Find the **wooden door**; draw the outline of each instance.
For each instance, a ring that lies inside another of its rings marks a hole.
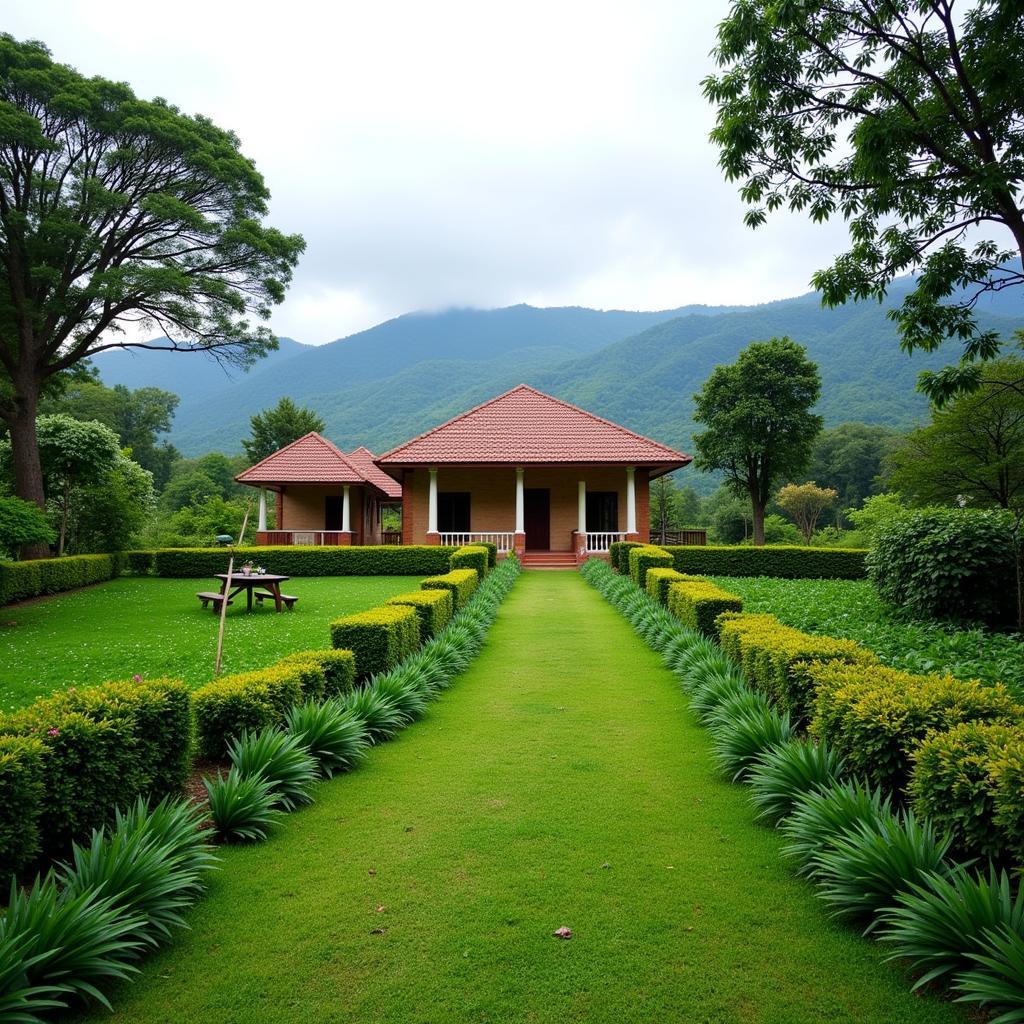
[[[550,550],[550,489],[526,488],[524,496],[524,510],[525,544],[527,550]]]

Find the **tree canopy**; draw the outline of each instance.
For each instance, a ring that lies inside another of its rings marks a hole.
[[[0,417],[11,431],[17,495],[42,505],[44,492],[35,427],[39,397],[50,380],[95,353],[117,346],[210,352],[221,359],[246,365],[277,345],[263,321],[282,298],[304,244],[298,235],[287,235],[264,224],[269,193],[253,163],[239,152],[239,139],[202,116],[187,116],[164,100],[140,101],[126,85],[87,76],[54,61],[43,44],[0,36]]]
[[[764,544],[764,511],[776,483],[801,473],[809,461],[815,438],[822,428],[822,418],[810,412],[820,396],[821,381],[817,366],[806,357],[805,348],[785,337],[750,344],[741,352],[735,364],[716,367],[695,398],[694,420],[708,428],[693,436],[697,454],[695,463],[699,469],[722,471],[731,490],[749,497],[752,507],[754,544]]]
[[[813,480],[802,485],[788,484],[780,489],[776,498],[777,505],[791,517],[800,531],[805,543],[810,544],[818,523],[823,513],[834,505],[838,497],[836,489],[819,487]]]
[[[883,461],[896,445],[902,434],[888,427],[850,421],[822,431],[815,442],[807,474],[813,479],[835,489],[842,509],[857,507],[868,497],[880,493]]]
[[[282,397],[276,406],[251,417],[251,435],[242,442],[247,457],[255,464],[279,449],[310,432],[321,432],[326,428],[323,419],[311,409],[298,406],[288,397]]]
[[[828,306],[852,299],[883,298],[895,276],[915,271],[916,286],[890,315],[898,324],[903,348],[933,350],[949,337],[962,342],[962,364],[922,375],[921,385],[933,399],[945,400],[980,383],[979,361],[995,358],[1001,346],[996,331],[979,329],[974,311],[979,295],[1024,284],[1024,208],[1024,24],[1019,3],[982,0],[954,11],[954,0],[736,0],[719,29],[715,56],[722,71],[703,81],[704,94],[719,108],[712,138],[721,148],[720,165],[729,180],[740,180],[748,225],[756,227],[780,207],[806,212],[815,223],[841,216],[848,225],[850,249],[812,279]]]

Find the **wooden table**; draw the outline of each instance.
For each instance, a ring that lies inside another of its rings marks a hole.
[[[253,593],[256,588],[263,588],[274,597],[275,611],[280,613],[284,608],[280,586],[284,582],[290,579],[289,575],[251,574],[247,575],[240,572],[231,574],[232,591],[226,596],[229,601],[243,590],[246,590],[247,606],[247,612],[252,610],[253,598]],[[227,585],[228,575],[224,574],[216,574],[216,578],[221,580],[220,593],[224,594]]]

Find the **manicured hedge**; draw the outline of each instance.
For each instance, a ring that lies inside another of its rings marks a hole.
[[[389,670],[418,649],[420,636],[419,617],[415,608],[407,606],[393,605],[380,607],[334,620],[330,626],[332,641],[335,647],[350,650],[354,653],[357,677],[363,678]],[[461,570],[476,580],[476,570]]]
[[[41,811],[44,791],[44,778],[43,763],[46,748],[38,738],[26,736],[0,736],[0,880],[6,880],[8,875],[19,873],[31,863],[39,850],[39,833],[38,822]]]
[[[699,579],[695,577],[690,577],[680,573],[673,568],[656,566],[647,570],[645,584],[645,588],[650,597],[667,606],[669,590],[672,584],[689,580]]]
[[[812,578],[861,579],[866,577],[866,550],[793,546],[667,546],[663,549],[672,555],[674,567],[682,573],[707,576],[763,576],[785,578]]]
[[[456,569],[445,574],[424,579],[421,583],[421,588],[425,590],[434,589],[442,589],[450,591],[452,595],[454,611],[457,611],[464,607],[475,591],[479,583],[479,577],[476,570],[466,569]]]
[[[680,578],[669,583],[667,603],[668,608],[682,623],[710,637],[718,637],[716,621],[720,614],[742,612],[743,604],[741,598],[724,590],[708,580],[690,579],[677,574]],[[655,572],[675,572],[675,570],[661,570],[653,569],[648,571],[648,582]]]
[[[646,574],[648,569],[656,567],[673,567],[673,558],[668,552],[661,548],[653,545],[639,545],[628,550],[629,576],[642,589],[646,589]]]
[[[961,852],[972,857],[996,857],[1015,850],[1018,857],[1024,848],[1024,791],[1019,752],[1024,750],[1024,728],[1004,723],[962,722],[949,730],[933,732],[910,754],[913,765],[908,791],[915,812],[930,818],[935,825],[953,834]]]
[[[492,542],[477,541],[471,546],[482,547],[488,551],[488,568],[494,568],[497,564],[497,560],[498,548],[497,544]]]
[[[256,730],[281,723],[291,706],[304,700],[303,681],[310,679],[310,661],[280,664],[268,668],[222,677],[195,690],[193,694],[198,750],[201,757],[219,759],[226,755],[228,742],[246,729]],[[323,690],[323,672],[319,684]]]
[[[247,558],[273,572],[291,576],[397,575],[426,575],[447,572],[454,548],[450,546],[423,545],[419,546],[382,545],[378,546],[272,546],[235,548],[235,564],[240,566]],[[178,578],[200,578],[226,571],[229,554],[227,550],[219,548],[158,549],[154,554],[155,571],[158,576]]]
[[[356,670],[355,657],[352,651],[341,649],[321,649],[293,653],[278,661],[277,666],[288,666],[294,664],[313,664],[323,673],[323,697],[328,699],[344,695],[352,691],[355,685]],[[310,698],[310,693],[303,693],[305,697]]]
[[[454,570],[468,568],[474,569],[477,573],[481,582],[485,576],[489,566],[489,552],[483,545],[466,545],[455,550],[450,557],[450,568]]]
[[[124,558],[120,554],[93,554],[16,562],[0,562],[0,604],[70,590],[111,579],[119,573]]]
[[[609,544],[609,565],[623,575],[629,575],[629,552],[632,548],[642,546],[640,542],[632,541],[616,541]]]
[[[995,722],[1015,725],[1024,721],[1024,711],[1002,684],[991,685],[939,675],[916,675],[876,664],[853,665],[834,662],[810,665],[807,672],[816,688],[811,734],[827,741],[834,751],[846,760],[847,770],[893,792],[902,792],[910,779],[913,753],[931,730],[947,730],[963,722]]]
[[[43,744],[43,792],[39,818],[40,845],[45,854],[64,853],[72,839],[79,838],[108,821],[115,807],[125,807],[142,793],[162,795],[182,787],[190,764],[192,725],[189,691],[182,682],[167,680],[112,682],[88,689],[63,691],[0,719],[0,734],[35,737]]]
[[[154,571],[155,563],[155,551],[151,550],[138,550],[126,552],[125,555],[127,570],[132,573],[138,575],[149,575]]]
[[[419,618],[420,644],[424,643],[443,628],[453,616],[453,600],[452,591],[445,589],[427,589],[391,597],[385,601],[385,605],[405,605],[415,609]]]
[[[815,696],[815,684],[808,670],[810,662],[826,663],[834,660],[868,667],[877,663],[876,655],[853,641],[809,634],[783,624],[771,614],[725,613],[718,618],[716,624],[722,649],[740,666],[754,687],[768,696],[798,724],[805,723],[812,714]]]

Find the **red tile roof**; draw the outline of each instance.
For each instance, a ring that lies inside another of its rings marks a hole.
[[[347,459],[356,467],[366,480],[374,484],[388,497],[399,501],[402,497],[402,485],[375,464],[375,457],[371,451],[365,447],[361,447],[347,455]]]
[[[356,466],[333,444],[316,432],[311,432],[280,449],[235,477],[239,482],[247,484],[363,484],[366,479]]]
[[[449,464],[539,464],[562,463],[647,465],[663,473],[689,464],[691,457],[523,384],[378,457],[377,464],[386,467]]]

